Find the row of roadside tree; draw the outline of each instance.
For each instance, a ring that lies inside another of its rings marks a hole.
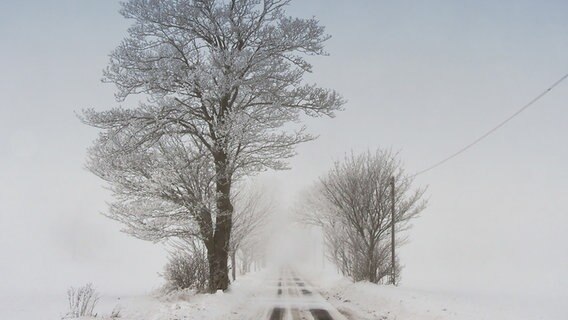
[[[270,211],[270,203],[260,191],[249,188],[245,182],[250,176],[269,169],[280,170],[288,168],[287,160],[295,154],[295,145],[316,139],[300,124],[303,117],[333,117],[346,102],[336,91],[305,83],[304,76],[312,70],[308,57],[326,54],[323,44],[330,37],[315,18],[302,19],[288,16],[285,11],[290,0],[156,0],[129,0],[122,4],[121,14],[132,22],[127,36],[110,55],[110,62],[104,73],[104,81],[117,85],[117,102],[129,102],[135,97],[142,101],[134,108],[115,107],[102,111],[87,109],[79,116],[83,122],[101,131],[88,152],[87,166],[90,171],[108,183],[114,198],[106,215],[124,225],[124,231],[140,239],[171,244],[172,254],[164,275],[179,287],[194,287],[212,292],[228,289],[231,268],[234,280],[239,259],[242,272],[249,270],[252,262],[259,260],[261,231]],[[389,233],[387,179],[396,176],[397,188],[395,223],[400,231],[424,208],[423,189],[411,190],[412,179],[404,174],[398,161],[391,152],[380,152],[348,157],[319,181],[305,204],[305,221],[323,227],[330,257],[345,274],[359,280],[381,281],[388,270],[385,260],[387,245],[385,239]],[[194,278],[176,280],[185,273]]]

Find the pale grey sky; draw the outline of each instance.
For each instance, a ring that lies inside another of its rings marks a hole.
[[[320,134],[319,140],[300,146],[290,171],[264,174],[262,179],[275,183],[284,205],[293,204],[295,197],[346,152],[386,147],[400,150],[409,172],[418,171],[447,156],[504,119],[568,71],[568,2],[560,1],[338,1],[295,0],[289,10],[291,15],[317,16],[333,37],[326,45],[330,56],[314,59],[314,72],[308,79],[341,92],[349,102],[335,119],[308,119],[310,131]],[[74,0],[48,1],[0,1],[0,151],[0,293],[53,292],[92,280],[102,290],[120,292],[144,291],[160,284],[159,273],[165,261],[161,247],[119,233],[120,226],[99,214],[110,198],[101,181],[83,169],[85,153],[97,131],[81,124],[73,113],[85,107],[106,108],[114,105],[114,86],[99,82],[108,54],[124,36],[128,22],[118,14],[118,1]],[[443,166],[416,178],[418,183],[429,186],[430,203],[409,234],[411,242],[402,249],[404,285],[449,288],[487,288],[561,292],[567,295],[568,244],[567,121],[568,86],[566,82],[490,138]]]

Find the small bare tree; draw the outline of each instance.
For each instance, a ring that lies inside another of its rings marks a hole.
[[[409,221],[420,213],[426,207],[426,201],[422,200],[425,188],[412,189],[413,178],[405,174],[401,163],[391,151],[379,150],[374,153],[369,152],[359,155],[351,155],[346,157],[343,162],[336,162],[334,166],[318,183],[315,190],[307,198],[303,209],[305,221],[319,226],[323,228],[328,254],[342,272],[356,280],[367,280],[371,282],[378,283],[386,276],[391,274],[392,268],[390,264],[391,202],[390,178],[395,176],[396,188],[394,222],[397,235],[397,245],[401,243],[400,231],[404,231],[410,226]],[[395,266],[396,270],[401,266]]]

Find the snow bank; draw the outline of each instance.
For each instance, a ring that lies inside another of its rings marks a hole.
[[[246,304],[250,296],[255,294],[265,277],[260,273],[244,275],[232,284],[229,291],[225,293],[205,294],[197,294],[190,292],[177,292],[166,296],[155,294],[132,296],[112,296],[101,293],[101,298],[95,308],[96,318],[81,318],[81,320],[108,320],[111,313],[118,306],[120,310],[120,320],[167,320],[176,319],[183,320],[244,319],[243,314],[248,311]],[[40,296],[0,297],[0,319],[27,320],[60,320],[67,310],[67,298],[65,294],[42,297]]]
[[[322,289],[324,297],[349,319],[415,319],[419,320],[436,319],[452,319],[465,320],[496,319],[503,320],[512,319],[516,320],[553,319],[568,319],[568,309],[564,305],[560,296],[556,299],[532,298],[528,294],[515,296],[468,293],[442,292],[437,292],[404,287],[398,287],[378,285],[366,282],[354,283],[344,279],[330,283]]]
[[[220,292],[213,294],[196,294],[194,295],[185,293],[163,297],[154,297],[148,296],[131,299],[127,299],[121,303],[122,310],[120,319],[129,320],[151,320],[182,319],[186,320],[213,319],[240,319],[241,312],[246,312],[246,301],[258,288],[264,277],[258,274],[251,274],[243,276],[232,284],[227,293]]]

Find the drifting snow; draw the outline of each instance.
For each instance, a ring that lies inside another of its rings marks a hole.
[[[566,297],[557,296],[545,297],[530,297],[530,293],[521,293],[513,295],[465,292],[446,292],[405,287],[378,285],[366,282],[354,283],[337,275],[324,272],[301,272],[302,276],[312,284],[314,289],[320,292],[325,299],[349,320],[399,320],[403,319],[416,320],[471,320],[494,319],[503,320],[568,319],[568,309],[564,304]],[[267,291],[268,279],[273,279],[267,271],[245,275],[232,284],[228,292],[212,294],[195,294],[188,292],[180,292],[166,296],[154,295],[123,297],[113,297],[102,295],[101,300],[95,309],[98,317],[82,319],[108,320],[111,313],[118,305],[121,311],[119,320],[169,320],[173,319],[186,320],[238,320],[249,319],[268,307],[260,304],[273,290]],[[65,295],[59,299],[2,299],[0,306],[2,318],[18,320],[59,320],[65,313]]]
[[[181,292],[164,296],[128,298],[121,302],[121,315],[120,319],[127,320],[167,320],[171,319],[188,320],[215,319],[242,319],[242,314],[247,311],[246,303],[260,285],[264,277],[261,276],[262,272],[243,276],[232,284],[227,292],[218,292],[214,294],[194,294]]]
[[[179,292],[165,296],[157,294],[134,296],[107,296],[102,291],[100,301],[95,307],[96,318],[84,317],[80,320],[109,320],[111,314],[117,307],[120,311],[119,320],[169,320],[173,319],[186,320],[229,319],[229,320],[246,319],[243,315],[248,311],[246,303],[262,285],[264,278],[261,272],[243,276],[232,284],[228,292],[212,294],[196,294],[189,292]],[[23,297],[5,297],[0,300],[0,319],[25,320],[61,320],[67,310],[67,303],[65,294],[46,297],[33,296]]]
[[[400,319],[426,320],[431,319],[475,320],[486,319],[513,320],[556,319],[568,319],[568,308],[563,307],[560,299],[539,299],[519,296],[497,295],[474,293],[439,292],[403,287],[398,287],[372,284],[367,282],[353,283],[343,278],[329,286],[322,293],[330,303],[349,319],[379,319],[383,320]]]

